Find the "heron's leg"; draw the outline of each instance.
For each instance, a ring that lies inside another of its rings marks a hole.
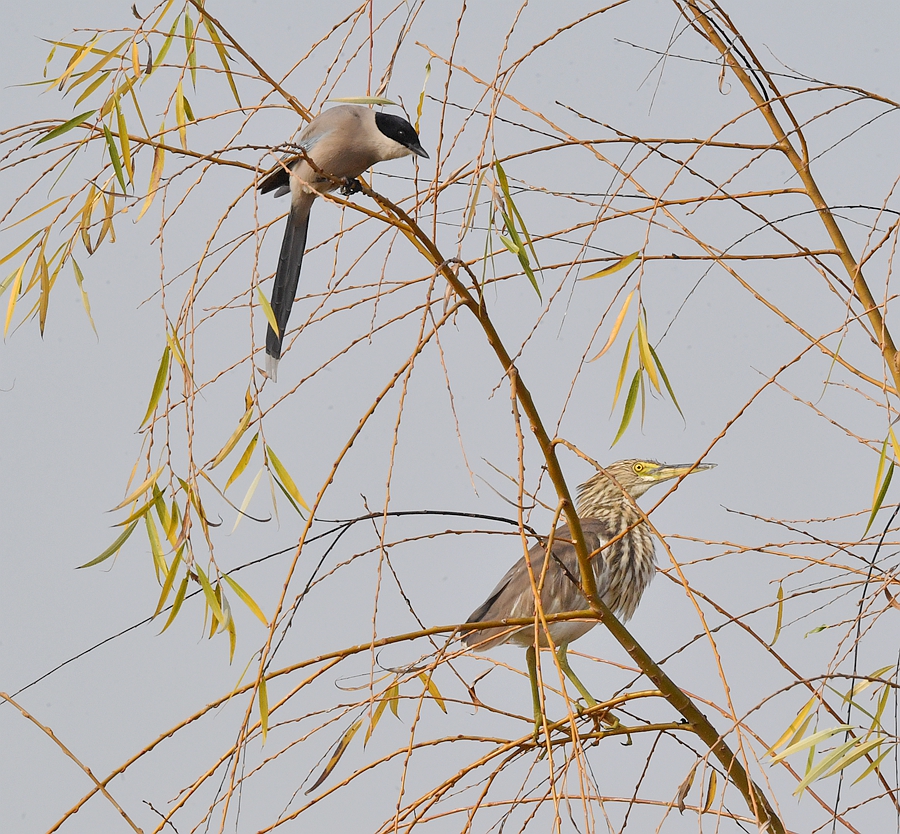
[[[567,657],[567,643],[561,643],[557,650],[556,655],[559,666],[575,687],[585,701],[588,708],[597,707],[597,703],[570,667]]]
[[[543,725],[543,715],[538,687],[536,649],[532,644],[526,651],[526,658],[529,674],[533,701],[534,729],[533,735],[535,743],[537,743],[540,730]]]

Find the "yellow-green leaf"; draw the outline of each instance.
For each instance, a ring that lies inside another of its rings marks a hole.
[[[266,471],[264,467],[259,469],[259,471],[248,489],[240,508],[240,510],[236,518],[232,533],[235,531],[242,518],[258,485],[260,479],[264,471]]]
[[[164,164],[164,151],[162,147],[156,147],[154,154],[154,159],[147,196],[139,214],[137,220],[140,220],[144,214],[149,208],[153,201],[161,180]]]
[[[260,607],[253,599],[246,590],[241,587],[232,577],[227,574],[223,574],[222,578],[235,592],[241,600],[248,608],[264,625],[268,625],[267,620]]]
[[[653,346],[648,343],[648,347],[655,364],[672,401],[681,416],[683,417],[683,413],[678,402],[663,366]]]
[[[715,770],[711,768],[706,795],[701,813],[707,813],[710,809],[715,798],[717,786],[717,774]]]
[[[398,106],[396,102],[383,97],[367,96],[361,96],[357,97],[339,97],[329,98],[328,101],[338,102],[351,104],[370,105],[393,106]]]
[[[125,121],[124,114],[117,100],[115,106],[119,139],[122,153],[122,161],[130,183],[134,182],[133,169],[130,148],[130,142]]]
[[[308,795],[318,788],[331,773],[334,769],[340,760],[354,736],[362,724],[362,718],[355,721],[345,732],[338,743],[337,747],[325,767],[323,771],[312,786],[305,792]]]
[[[592,274],[579,279],[585,281],[605,277],[623,269],[631,264],[641,253],[637,251],[620,259],[610,266]]]
[[[164,633],[174,620],[179,612],[185,597],[188,585],[188,575],[185,575],[179,587],[169,617],[160,632],[160,634]],[[172,563],[177,564],[177,561]]]
[[[184,27],[185,45],[186,53],[190,69],[193,87],[196,89],[196,69],[197,65],[196,54],[196,44],[194,38],[194,29],[193,22],[187,10],[184,11]]]
[[[268,300],[265,297],[259,287],[257,287],[257,293],[258,299],[268,323],[272,328],[276,335],[280,336],[281,335],[275,315]]]
[[[309,508],[299,491],[295,483],[288,472],[273,451],[270,446],[266,445],[266,454],[272,465],[280,481],[292,498],[309,513]]]
[[[636,290],[632,290],[626,298],[614,324],[612,330],[608,339],[602,350],[589,360],[591,362],[595,361],[605,354],[615,341],[628,310],[630,304]],[[621,373],[620,377],[619,388],[621,385]],[[618,397],[618,389],[616,395]]]
[[[788,746],[780,753],[773,757],[773,764],[778,762],[794,753],[812,746],[839,733],[854,729],[851,724],[844,724],[820,731],[804,738]]]
[[[661,390],[656,368],[652,355],[650,351],[645,322],[643,317],[639,315],[637,325],[638,345],[641,362],[647,373],[654,387],[661,393]]]
[[[639,368],[633,378],[626,399],[622,417],[618,431],[612,444],[614,446],[623,435],[633,415],[635,405],[637,396],[641,373]]]
[[[195,560],[194,568],[205,597],[208,606],[215,618],[221,626],[225,626],[226,620],[215,591],[212,587],[206,574]]]
[[[259,432],[257,432],[248,444],[226,483],[224,489],[227,490],[232,483],[242,474],[249,462],[255,449],[256,444],[259,436]]]
[[[210,464],[210,470],[219,465],[231,452],[239,441],[249,426],[252,415],[252,409],[248,409],[243,416],[234,432]]]
[[[90,567],[99,564],[117,553],[131,535],[136,527],[138,522],[135,519],[111,545],[98,556],[90,561],[78,566],[78,569]]]
[[[49,131],[40,139],[35,144],[35,146],[56,138],[82,124],[94,115],[97,111],[95,109],[78,115]]]
[[[154,412],[157,406],[165,386],[169,370],[171,358],[170,350],[168,344],[164,349],[162,357],[151,394],[146,413],[140,424],[141,427],[146,424]]]
[[[870,764],[866,769],[852,784],[854,785],[866,778],[871,773],[876,770],[880,764],[887,755],[895,750],[895,745],[889,745],[886,750],[882,753],[874,760]]]
[[[8,332],[9,328],[20,293],[23,273],[27,262],[23,262],[15,274],[13,281],[8,304],[4,328],[4,339]]]
[[[180,565],[182,561],[182,556],[184,545],[174,555],[172,563],[169,567],[162,585],[161,591],[157,606],[153,616],[155,617],[162,611],[171,590]],[[187,581],[187,577],[185,577],[185,584]]]
[[[82,303],[90,324],[95,334],[98,335],[96,327],[92,317],[89,298],[83,286],[84,276],[74,257],[70,257],[76,281],[80,294]]]
[[[864,532],[864,536],[867,534],[886,496],[887,491],[891,481],[895,463],[891,461],[881,485],[881,487],[874,501],[870,516]]]
[[[774,634],[769,646],[774,646],[780,634],[783,618],[783,607],[784,593],[782,584],[779,583],[776,596],[777,602],[777,609],[776,624]]]
[[[848,755],[842,757],[831,766],[820,778],[826,778],[844,769],[882,743],[885,739],[882,736],[864,741],[857,739],[852,740],[855,747]],[[833,753],[832,758],[838,758]]]
[[[418,676],[443,712],[447,713],[445,702],[441,694],[433,680],[431,675],[423,672]]]
[[[126,186],[121,161],[111,132],[108,126],[104,123],[102,127],[108,150],[115,174],[123,192],[126,190]]]

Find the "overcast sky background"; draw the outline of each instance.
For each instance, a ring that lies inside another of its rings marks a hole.
[[[75,572],[116,538],[108,510],[118,504],[141,443],[138,430],[165,341],[158,299],[143,303],[157,288],[160,265],[152,216],[133,227],[131,214],[117,222],[118,243],[81,260],[99,337],[93,334],[72,281],[55,289],[43,340],[31,320],[6,338],[0,356],[0,689],[12,694],[63,661],[152,614],[158,594],[146,542],[138,532],[113,564]],[[654,342],[673,323],[659,349],[685,416],[658,398],[611,452],[619,418],[609,407],[622,347],[582,371],[568,405],[571,379],[617,283],[566,284],[517,363],[549,427],[602,462],[639,455],[680,463],[695,460],[765,379],[805,345],[720,270],[712,270],[674,316],[707,266],[687,261],[648,269],[642,288]],[[99,777],[179,721],[230,690],[266,634],[262,626],[237,603],[238,649],[230,666],[225,638],[204,639],[198,598],[161,637],[158,622],[129,632],[23,692],[19,700]],[[777,388],[770,388],[708,457],[719,467],[685,482],[652,517],[663,534],[758,544],[789,537],[725,509],[795,520],[857,512],[870,503],[877,456]],[[720,92],[717,67],[669,59],[660,75],[656,54],[681,27],[673,4],[646,0],[612,11],[560,38],[521,69],[509,91],[581,136],[602,134],[553,102],[558,101],[633,135],[704,136],[749,104],[733,77]],[[391,486],[392,509],[441,509],[511,516],[514,512],[493,490],[516,493],[492,467],[515,474],[516,452],[507,387],[479,329],[464,311],[440,339],[470,473],[462,456],[439,357],[433,345],[421,356],[407,395]],[[898,99],[900,9],[892,2],[757,2],[729,7],[739,28],[768,67],[857,86]],[[419,317],[360,347],[284,401],[266,419],[266,437],[310,500],[359,417],[414,343]],[[517,556],[516,539],[444,537],[396,547],[392,561],[418,613],[428,626],[464,621]],[[0,105],[4,127],[73,112],[56,92],[17,86],[39,78],[48,47],[39,39],[66,36],[72,28],[132,26],[129,2],[51,2],[17,6],[0,31],[4,69]],[[83,773],[29,722],[7,705],[0,708],[0,831],[44,832],[91,787]],[[142,801],[161,809],[232,743],[246,703],[240,699],[164,745],[112,785],[113,796],[150,831],[158,820]],[[276,660],[278,666],[371,638],[376,560],[362,557],[305,602]],[[343,13],[334,4],[220,2],[209,8],[277,78]],[[830,204],[881,206],[896,173],[896,115],[888,114],[824,156],[813,169]],[[346,518],[382,508],[398,402],[394,391],[353,450],[321,509],[325,518]],[[807,266],[786,261],[742,271],[814,334],[840,326],[844,308]],[[190,267],[223,209],[253,180],[245,171],[212,171],[166,239],[168,275]],[[772,557],[749,553],[698,566],[691,577],[730,611],[772,602],[777,578],[789,570]],[[308,746],[293,749],[245,796],[241,832],[271,822],[344,727],[340,724]],[[397,795],[397,772],[385,770],[352,786],[293,825],[373,830],[391,814]],[[701,630],[683,589],[659,577],[631,625],[653,657],[664,657]],[[281,502],[279,521],[234,524],[234,512],[211,500],[224,525],[216,531],[218,563],[227,569],[296,544],[303,523]],[[425,6],[401,53],[388,95],[414,111],[428,57],[415,41],[447,55],[459,9],[451,3]],[[278,386],[264,389],[267,406],[368,323],[369,310],[306,327],[282,362]],[[612,175],[585,154],[568,151],[506,168],[547,191],[603,193]],[[722,638],[739,714],[789,681],[750,641],[729,631]],[[248,376],[246,365],[209,390],[198,406],[198,460],[213,456],[240,419]],[[498,47],[517,6],[494,4],[469,11],[455,60],[484,79],[493,76]],[[201,379],[249,352],[252,332],[247,306],[236,306],[200,328],[195,350]],[[524,277],[488,297],[499,328],[514,350],[525,339],[542,309]],[[778,646],[804,674],[815,675],[836,649],[830,638],[803,634],[840,617],[832,611],[812,613],[787,629]],[[523,734],[528,728],[461,704],[451,705],[448,718],[426,703],[421,733]],[[709,647],[700,642],[665,667],[686,690],[723,702]],[[525,11],[509,51],[515,55],[590,5],[533,3]],[[884,438],[885,416],[852,392],[836,390],[823,400],[826,411],[866,438]],[[533,192],[518,203],[534,235],[590,217],[549,193]],[[248,246],[214,277],[197,304],[203,309],[226,303],[248,287],[255,260]],[[367,748],[348,751],[341,775],[405,743],[413,706],[404,705],[403,722],[386,721]],[[602,794],[628,794],[646,748],[639,740],[622,769],[607,769],[602,744],[590,760]],[[289,553],[239,575],[267,614],[278,598]],[[479,685],[479,696],[528,715],[526,679],[498,669]],[[809,128],[815,155],[879,112],[865,104]],[[241,139],[248,144],[275,145],[291,136],[298,119],[287,109],[260,114]],[[782,381],[804,399],[819,399],[829,360],[812,352]],[[393,584],[385,580],[376,629],[381,637],[417,627]],[[639,221],[611,225],[589,243],[619,256],[643,247],[646,227]],[[411,795],[476,755],[442,748],[440,761],[423,756],[406,786]],[[125,831],[113,808],[96,796],[62,831]],[[714,208],[698,221],[724,247],[748,227],[731,209]],[[670,799],[694,758],[653,764],[650,793]],[[384,165],[373,186],[390,197],[408,194],[413,164],[405,160]],[[764,724],[772,742],[809,696],[799,692],[770,706]],[[463,187],[437,220],[437,243],[455,255]],[[627,657],[599,627],[577,645],[579,651],[627,665]],[[420,278],[424,267],[401,238],[391,251],[392,278]],[[332,676],[305,695],[290,714],[299,716],[340,699]],[[538,133],[499,126],[499,154],[547,143]],[[859,668],[868,671],[896,660],[889,632],[868,644]],[[772,157],[739,185],[774,188],[792,175]],[[781,809],[793,830],[807,830],[823,814],[808,798]],[[576,659],[595,695],[629,675]],[[330,273],[334,251],[326,245],[306,258],[303,279],[315,293],[317,276]],[[309,240],[322,241],[341,221],[336,206],[316,205]],[[323,66],[314,59],[286,84],[306,104]],[[389,527],[389,541],[446,529],[451,522],[403,521]],[[3,207],[38,172],[35,166],[2,173]],[[538,252],[548,262],[580,257],[581,232]],[[204,113],[230,106],[227,88],[217,83],[191,100]],[[438,105],[426,101],[419,134],[426,150],[437,148]],[[850,359],[880,378],[877,352],[858,340],[846,346]],[[376,541],[370,527],[344,539],[329,566]],[[872,212],[847,212],[846,234],[856,247],[864,242]],[[275,266],[281,223],[262,244],[258,269],[267,277]],[[651,252],[694,252],[682,238],[654,231]],[[231,234],[254,225],[253,202],[246,197],[227,222]],[[459,75],[449,97],[464,107],[474,105],[478,88]],[[561,453],[571,487],[593,474],[585,462]],[[714,59],[712,52],[687,32],[671,51]],[[680,562],[711,555],[701,544],[672,540]],[[335,95],[364,94],[362,67],[350,71]],[[419,657],[408,645],[385,653],[380,662],[399,666]],[[446,696],[467,700],[465,689],[450,675],[436,679]],[[443,170],[450,172],[478,149],[467,137]],[[268,223],[287,207],[261,197],[258,222]],[[663,812],[636,812],[633,830],[653,830]],[[666,818],[665,831],[697,831],[696,817]],[[522,651],[506,647],[491,654],[524,671]],[[769,141],[761,122],[728,138]],[[436,60],[428,92],[439,97],[446,76]],[[269,516],[268,492],[261,487],[249,511]],[[882,831],[886,804],[858,818]],[[794,228],[824,246],[825,234],[801,219]],[[484,248],[483,235],[471,234],[462,253],[473,258]],[[458,665],[469,680],[489,668],[482,659]],[[775,615],[770,609],[750,622],[771,636]],[[323,552],[320,546],[302,560],[298,586]],[[875,297],[884,292],[883,261],[872,269]],[[528,447],[529,486],[537,484],[538,455]],[[197,131],[196,148],[216,147],[217,134]],[[509,103],[499,115],[537,126]],[[292,327],[315,309],[313,300],[298,305]],[[790,612],[789,621],[817,607],[814,597]],[[368,654],[342,671],[367,674]],[[552,516],[541,509],[530,521],[545,530]],[[424,190],[434,166],[423,159],[419,175]],[[255,310],[256,345],[263,344],[263,317]],[[863,522],[856,518],[842,533],[859,537]],[[393,48],[393,35],[378,46],[382,58]],[[452,818],[437,830],[461,830]],[[466,113],[450,111],[453,128]]]

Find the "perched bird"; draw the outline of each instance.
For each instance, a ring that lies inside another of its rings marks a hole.
[[[258,188],[263,193],[274,191],[276,197],[291,192],[291,204],[272,292],[271,305],[277,324],[277,331],[270,325],[266,334],[267,375],[275,381],[285,331],[296,292],[306,243],[310,209],[316,196],[342,186],[352,193],[354,179],[376,163],[413,154],[428,159],[413,125],[403,118],[354,105],[342,105],[324,111],[305,127],[293,145],[304,152],[314,164],[314,169],[301,154],[287,157],[261,179]]]
[[[679,465],[662,464],[652,460],[630,459],[614,463],[578,487],[577,509],[599,596],[610,609],[624,622],[631,618],[655,572],[655,548],[649,529],[632,502],[655,484],[711,468],[715,464]],[[580,572],[576,552],[568,524],[555,529],[548,556],[546,543],[538,543],[528,551],[527,558],[540,593],[542,610],[547,615],[588,609],[589,604],[581,588]],[[484,603],[471,614],[467,623],[500,621],[512,618],[532,618],[535,613],[535,599],[528,567],[524,555],[505,575]],[[470,631],[462,638],[466,646],[483,652],[508,641],[527,648],[527,659],[532,688],[536,738],[542,722],[536,672],[535,627],[529,626],[502,626]],[[549,633],[556,648],[559,665],[590,707],[597,703],[571,669],[566,654],[568,645],[594,627],[596,621],[562,621],[549,624]],[[538,626],[538,647],[549,648],[547,634]]]

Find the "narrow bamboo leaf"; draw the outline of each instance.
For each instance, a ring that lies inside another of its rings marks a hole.
[[[92,54],[94,45],[99,39],[100,35],[96,34],[85,44],[75,50],[69,60],[65,71],[53,82],[61,92],[66,83],[80,63],[87,57]]]
[[[243,416],[234,432],[210,464],[210,470],[219,465],[231,452],[239,441],[249,426],[252,415],[252,409],[248,409]]]
[[[388,704],[387,692],[385,692],[379,700],[378,704],[373,714],[365,735],[363,743],[364,748],[365,748],[374,730],[381,718]]]
[[[228,54],[218,32],[213,24],[204,16],[202,21],[209,34],[218,55],[234,98],[239,108],[242,106],[232,71],[230,67]]]
[[[123,165],[129,179],[129,183],[133,184],[134,179],[129,137],[123,111],[117,100],[115,107],[119,140],[121,148],[121,156]]]
[[[627,370],[631,347],[633,342],[634,332],[632,332],[627,341],[614,393],[610,415],[614,412],[615,408]]]
[[[900,462],[900,445],[892,427],[892,425],[889,428],[889,433],[888,437],[891,443],[895,462]]]
[[[653,346],[648,344],[649,349],[661,377],[669,395],[672,401],[682,418],[684,416],[673,390],[663,366]]]
[[[196,71],[197,67],[196,48],[196,43],[194,39],[194,24],[186,8],[184,15],[184,30],[186,54],[190,68],[192,83],[193,88],[196,90]]]
[[[139,222],[152,203],[160,183],[164,165],[164,151],[162,147],[156,147],[154,154],[154,158],[148,190],[147,196],[142,207],[137,219]]]
[[[122,165],[112,134],[105,122],[102,126],[111,162],[117,179],[124,193],[126,191],[126,187]]]
[[[418,675],[420,679],[424,683],[428,691],[431,695],[442,711],[446,714],[447,712],[446,706],[443,698],[441,694],[433,680],[431,675],[423,672]]]
[[[295,512],[303,518],[305,518],[303,511],[300,508],[297,503],[279,479],[270,473],[270,479],[273,485],[277,486],[286,498]],[[273,487],[273,504],[276,498]],[[277,506],[276,508],[276,518],[277,516]]]
[[[388,690],[386,696],[391,710],[395,717],[399,719],[399,698],[400,692],[399,683],[395,682]]]
[[[855,747],[850,753],[839,760],[826,772],[820,778],[826,778],[844,769],[882,743],[885,739],[882,736],[864,741],[858,739],[854,739]]]
[[[89,298],[83,286],[84,276],[74,257],[70,257],[76,281],[80,294],[82,303],[90,324],[96,336],[99,336],[92,316]]]
[[[810,630],[804,634],[804,639],[809,636],[814,634],[819,633],[829,628],[828,624],[824,624],[814,628]]]
[[[823,775],[825,770],[832,766],[835,762],[844,757],[844,756],[849,749],[857,744],[858,739],[850,739],[839,746],[829,753],[821,757],[818,763],[813,767],[808,770],[804,777],[793,791],[793,795],[798,796],[802,795],[803,791],[814,781]]]
[[[516,205],[512,197],[507,177],[503,168],[500,162],[495,160],[495,168],[503,192],[510,217],[518,220],[520,228],[536,264],[540,271],[540,266],[533,242],[523,218]],[[518,236],[511,221],[509,226],[515,240],[518,242]]]
[[[148,512],[144,516],[149,541],[151,549],[151,553],[158,583],[162,584],[163,578],[168,574],[168,566],[166,563],[159,536],[152,514]]]
[[[85,122],[97,112],[95,109],[76,116],[46,133],[42,138],[35,142],[35,146],[54,139],[62,135]]]
[[[429,60],[426,65],[422,89],[419,98],[416,111],[416,119],[415,128],[418,133],[422,114],[427,84],[431,74],[431,61]]]
[[[50,284],[50,276],[47,262],[42,251],[38,259],[38,268],[40,276],[39,317],[39,331],[43,337],[45,326],[49,302]]]
[[[591,362],[595,361],[605,354],[612,345],[617,337],[635,292],[633,289],[627,296],[619,313],[606,343],[599,353],[589,360]]]
[[[643,317],[639,315],[637,326],[639,355],[640,355],[642,364],[646,371],[651,382],[656,390],[661,393],[661,390],[656,368],[652,355],[650,352],[645,322]]]
[[[710,809],[715,799],[717,787],[717,773],[713,768],[710,772],[706,795],[701,813],[707,813]]]
[[[497,236],[508,250],[513,254],[518,255],[520,251],[520,247],[514,243],[511,239],[501,234]]]
[[[635,405],[641,376],[640,368],[635,374],[632,380],[626,400],[620,425],[612,445],[614,446],[623,435],[633,415]]]
[[[873,505],[877,502],[877,498],[886,461],[887,443],[887,437],[883,443],[876,472],[875,484],[873,490]]]
[[[863,780],[871,773],[876,770],[885,757],[895,749],[895,745],[889,745],[886,750],[882,753],[874,760],[870,764],[866,769],[852,784],[852,786]]]
[[[246,509],[250,502],[262,475],[266,468],[262,466],[248,489],[240,508],[240,511],[237,516],[232,531],[233,534],[244,515]]]
[[[233,482],[242,474],[249,462],[255,449],[259,435],[258,431],[248,444],[242,455],[228,479],[224,488],[226,491]]]
[[[100,109],[100,116],[105,119],[112,111],[115,105],[122,96],[129,92],[137,80],[134,76],[128,76],[124,82],[117,88],[113,94],[109,96]]]
[[[15,271],[12,284],[12,287],[8,301],[4,329],[4,339],[8,332],[21,289],[22,276],[26,263],[24,263]]]
[[[881,485],[881,488],[873,505],[869,519],[864,532],[864,536],[867,534],[886,496],[887,491],[891,481],[894,468],[893,460],[889,465],[887,472]]]
[[[229,639],[229,664],[233,663],[234,654],[236,646],[236,628],[229,601],[223,592],[222,597],[222,603],[226,616],[226,629]]]
[[[258,299],[268,323],[272,328],[276,335],[281,335],[278,326],[276,318],[268,300],[265,297],[259,287],[257,287],[257,293]]]
[[[156,609],[153,616],[155,618],[163,609],[173,586],[177,574],[182,561],[183,545],[176,553],[170,566],[162,586],[160,595]],[[184,582],[185,586],[188,580],[186,576]]]
[[[181,15],[179,14],[176,18],[153,64],[153,70],[157,69],[162,63],[165,58],[174,39],[174,34],[180,23]]]
[[[170,350],[168,344],[164,349],[162,357],[151,394],[146,413],[139,426],[143,427],[148,421],[154,412],[158,404],[167,380],[170,366],[171,356]]]
[[[881,728],[881,719],[889,700],[889,697],[892,691],[892,686],[886,685],[882,688],[882,692],[879,697],[870,732],[875,732],[876,730]]]
[[[142,70],[141,68],[138,50],[137,41],[133,40],[131,44],[131,60],[133,73],[135,77],[140,77]]]
[[[133,532],[138,523],[135,519],[111,545],[98,556],[86,563],[79,565],[77,569],[87,568],[101,563],[118,552]]]
[[[308,795],[318,788],[331,773],[339,762],[351,741],[354,736],[362,724],[362,719],[357,719],[345,732],[339,742],[335,751],[326,765],[323,771],[312,786],[305,793]]]
[[[221,591],[221,587],[218,583],[213,590],[217,601],[223,612],[223,620],[219,622],[215,616],[210,618],[210,627],[208,639],[212,639],[219,630],[226,628],[227,621],[227,617],[223,603],[223,595]],[[206,621],[204,619],[204,626]]]
[[[138,521],[148,513],[153,507],[155,502],[151,499],[130,513],[128,517],[122,521],[118,522],[113,526],[117,527],[121,527],[131,523],[133,521]]]
[[[371,96],[358,96],[356,97],[331,97],[327,101],[352,104],[390,106],[399,106],[397,102],[383,97]]]
[[[877,669],[865,677],[869,679],[857,681],[847,694],[842,696],[844,701],[852,703],[855,696],[864,691],[877,681],[871,679],[878,679],[888,671],[894,669],[894,665],[892,664]]]
[[[214,617],[220,625],[225,626],[225,617],[215,592],[206,574],[195,560],[194,568],[205,597],[207,603]]]
[[[110,50],[107,51],[96,49],[89,50],[92,54],[100,56],[99,60],[82,74],[73,82],[68,86],[70,91],[84,82],[98,72],[114,57],[119,57],[122,47],[127,43],[128,37],[117,44]]]
[[[610,266],[590,275],[581,278],[582,281],[592,280],[610,275],[627,267],[636,260],[640,253],[639,250],[629,255],[625,256]]]
[[[260,607],[253,599],[246,590],[241,587],[232,577],[227,574],[223,574],[222,577],[227,584],[231,587],[241,600],[247,607],[264,625],[268,625],[267,620]]]
[[[0,265],[2,265],[16,256],[29,245],[40,235],[46,233],[46,229],[40,229],[36,231],[22,243],[6,255],[0,260]],[[54,204],[51,203],[41,208],[47,208]],[[33,212],[29,217],[30,217],[39,212]]]
[[[175,96],[176,120],[180,139],[183,149],[187,150],[186,127],[186,119],[184,101],[184,96],[181,82],[179,81],[176,87]]]
[[[172,609],[166,622],[160,632],[161,635],[167,629],[175,619],[179,612],[185,597],[188,585],[188,576],[186,575],[183,579],[176,594]]]
[[[294,481],[286,469],[282,464],[270,446],[266,443],[266,454],[282,483],[293,498],[299,504],[309,513],[309,508],[299,491]]]
[[[820,731],[797,742],[788,746],[779,754],[773,757],[773,763],[780,761],[796,752],[805,749],[842,732],[853,729],[852,725],[847,724],[843,724]]]
[[[779,584],[776,596],[777,602],[777,612],[775,629],[773,637],[770,643],[770,646],[774,646],[780,634],[783,620],[783,607],[784,595],[783,586],[780,582]]]
[[[98,76],[81,94],[75,102],[74,106],[77,107],[85,100],[90,97],[92,93],[106,81],[111,73],[110,71],[105,71]]]
[[[468,212],[464,230],[464,234],[472,228],[478,204],[479,196],[487,171],[483,170],[478,178],[470,207]]]

